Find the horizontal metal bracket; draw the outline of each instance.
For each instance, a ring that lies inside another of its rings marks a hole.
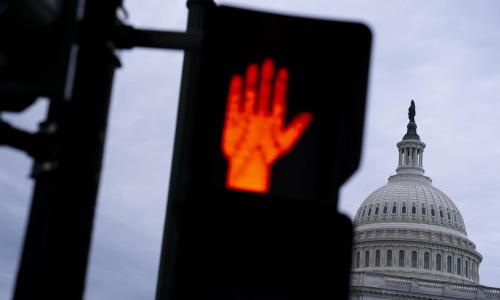
[[[178,32],[153,30],[135,29],[134,27],[127,25],[120,25],[115,29],[114,42],[116,47],[122,49],[130,49],[136,47],[170,49],[193,50],[200,49],[203,36],[202,32]]]

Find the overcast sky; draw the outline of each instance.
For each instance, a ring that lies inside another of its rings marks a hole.
[[[480,270],[482,284],[499,287],[500,269],[500,190],[499,186],[500,144],[497,121],[500,110],[500,1],[466,1],[354,1],[311,0],[281,1],[219,1],[218,2],[270,11],[321,18],[361,21],[371,26],[374,36],[364,143],[361,168],[341,190],[340,210],[352,217],[367,195],[387,182],[387,177],[395,173],[397,158],[396,143],[404,136],[410,98],[416,100],[418,132],[427,145],[424,166],[434,185],[446,193],[460,209],[465,220],[468,235],[484,258]],[[87,284],[86,299],[153,299],[155,288],[162,231],[164,219],[182,62],[182,51],[133,50],[121,53],[123,67],[117,73],[114,89],[104,163]],[[32,182],[29,178],[31,163],[26,155],[0,147],[0,299],[10,299],[31,196]],[[185,1],[161,0],[148,1],[130,0],[125,2],[132,25],[159,29],[181,30],[185,28],[187,13]],[[7,120],[33,131],[43,117],[46,105],[41,101],[22,115],[3,115]]]

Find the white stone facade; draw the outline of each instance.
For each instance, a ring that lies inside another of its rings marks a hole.
[[[353,260],[353,270],[375,272],[388,274],[450,281],[460,283],[479,283],[479,266],[483,257],[476,251],[476,245],[467,238],[465,226],[463,219],[458,209],[444,193],[431,185],[430,180],[425,180],[422,175],[407,174],[403,177],[400,173],[390,178],[388,184],[380,188],[370,195],[363,203],[356,214],[354,223],[355,227]]]
[[[423,153],[426,146],[416,133],[416,123],[409,122],[408,129],[413,131],[397,144],[398,150],[398,164],[395,175],[389,177],[388,183],[375,191],[362,203],[355,216],[352,261],[353,276],[351,285],[352,299],[500,299],[500,289],[484,287],[480,285],[479,269],[482,258],[474,243],[468,239],[465,225],[460,211],[448,196],[432,185],[432,180],[424,175]],[[406,139],[409,135],[413,139]]]

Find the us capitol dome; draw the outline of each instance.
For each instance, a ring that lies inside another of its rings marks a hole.
[[[460,210],[448,196],[432,184],[431,178],[426,176],[423,163],[425,144],[418,135],[415,120],[415,105],[412,99],[408,115],[410,120],[407,126],[407,132],[401,141],[397,143],[398,155],[398,163],[395,175],[389,176],[388,183],[370,194],[358,209],[354,219],[354,230],[352,266],[351,299],[500,299],[500,290],[479,285],[479,268],[482,258],[473,241],[468,238],[465,224]]]

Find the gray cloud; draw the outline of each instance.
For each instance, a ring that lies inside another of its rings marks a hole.
[[[403,136],[407,120],[406,111],[411,98],[416,100],[418,130],[427,147],[424,161],[427,174],[433,178],[435,185],[451,197],[463,213],[469,235],[485,258],[481,266],[481,282],[492,286],[500,275],[500,255],[496,251],[500,245],[500,223],[496,219],[500,208],[498,183],[499,149],[496,128],[500,103],[498,99],[500,83],[500,34],[497,16],[500,4],[495,1],[439,1],[424,3],[420,1],[387,1],[382,3],[371,1],[280,1],[243,1],[228,1],[224,3],[293,14],[325,18],[363,21],[371,26],[375,36],[372,60],[366,128],[361,168],[342,189],[340,209],[351,217],[369,193],[385,183],[388,176],[394,173],[397,161],[395,144]],[[113,93],[113,98],[86,292],[86,299],[153,299],[165,211],[183,53],[176,51],[134,50],[122,54],[124,68],[118,71]],[[0,150],[0,241],[0,298],[7,300],[10,296],[29,202],[31,182],[28,178],[31,163],[25,155],[9,150]],[[126,1],[133,25],[153,28],[183,30],[186,20],[185,1]],[[43,106],[23,116],[9,118],[32,130],[43,114]]]

